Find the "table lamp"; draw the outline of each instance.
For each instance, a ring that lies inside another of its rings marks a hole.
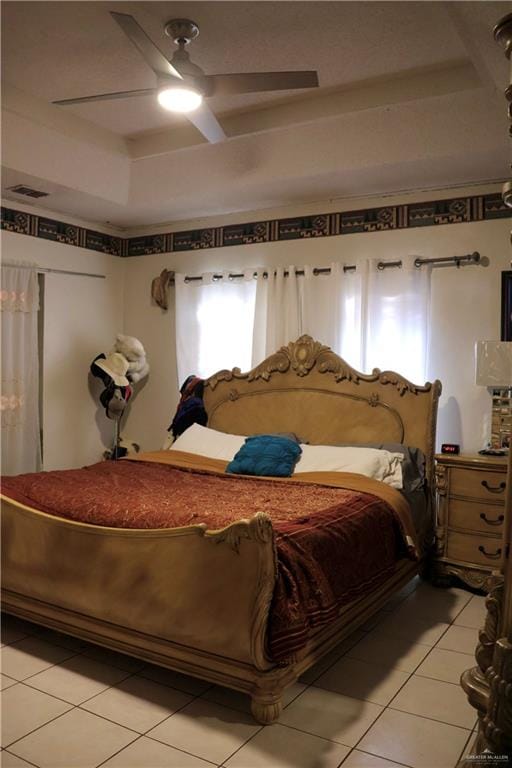
[[[491,436],[490,445],[491,449],[508,449],[511,443],[512,425],[512,342],[492,341],[477,341],[475,349],[476,367],[476,385],[485,386],[492,390]]]

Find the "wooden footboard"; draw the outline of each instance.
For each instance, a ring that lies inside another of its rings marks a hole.
[[[201,655],[216,655],[263,670],[272,666],[265,655],[264,645],[269,608],[276,576],[276,565],[272,526],[268,516],[259,514],[249,521],[240,521],[218,531],[209,531],[204,524],[177,529],[137,530],[99,527],[57,518],[4,499],[2,505],[2,592],[4,608],[106,645],[123,643],[129,652],[147,658],[161,646],[181,658],[184,648]]]

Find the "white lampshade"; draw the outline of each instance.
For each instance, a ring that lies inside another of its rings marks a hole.
[[[476,368],[476,384],[482,386],[497,388],[508,388],[512,386],[512,342],[490,341],[478,341],[475,346]]]

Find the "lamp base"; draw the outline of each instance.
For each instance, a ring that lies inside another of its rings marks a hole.
[[[507,388],[501,389],[492,389],[492,411],[490,448],[496,450],[507,449],[510,447],[512,439],[512,389]]]

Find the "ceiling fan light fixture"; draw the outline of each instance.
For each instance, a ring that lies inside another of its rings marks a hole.
[[[192,89],[184,87],[165,87],[160,89],[157,95],[159,104],[164,108],[169,111],[185,113],[192,112],[200,106],[203,98],[201,94]]]

